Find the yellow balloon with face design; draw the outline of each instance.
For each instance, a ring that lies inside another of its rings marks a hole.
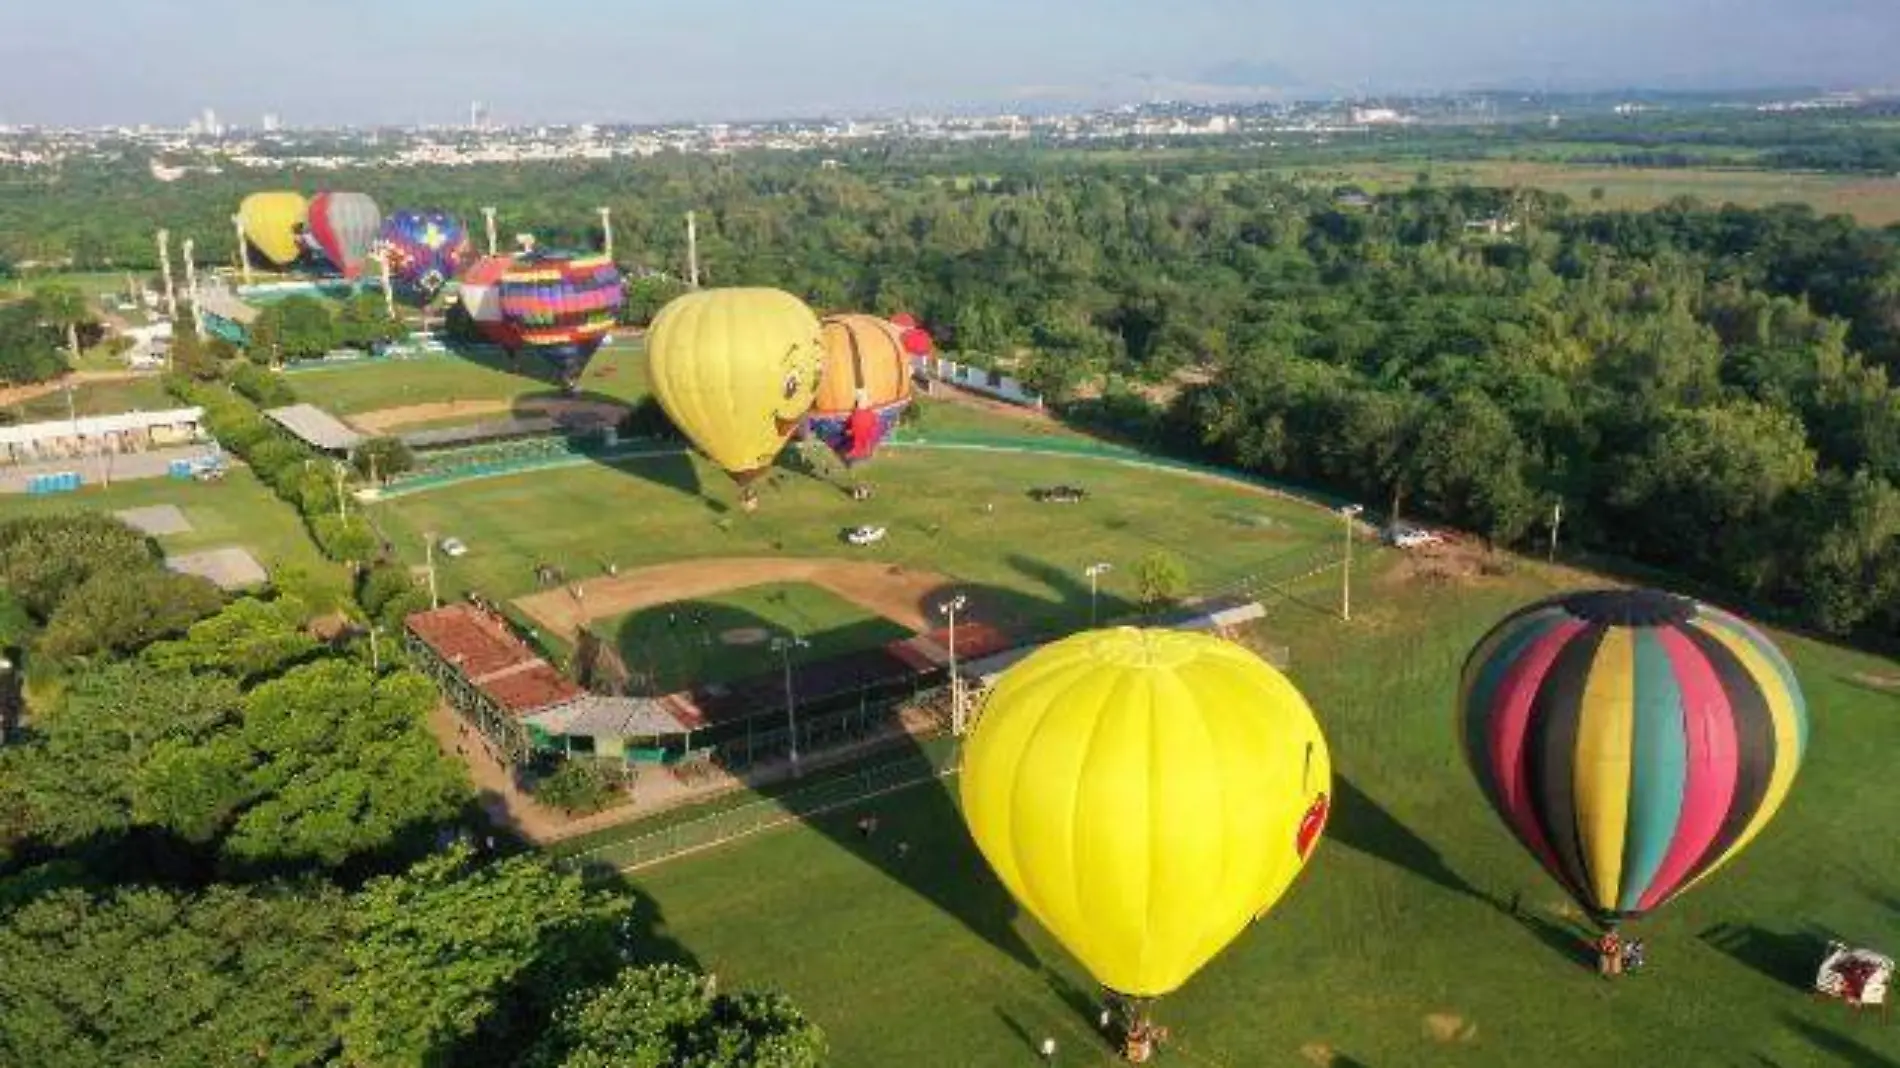
[[[1009,892],[1108,989],[1132,997],[1157,997],[1177,988],[1277,902],[1304,866],[1325,826],[1331,790],[1328,746],[1307,703],[1285,676],[1237,644],[1205,634],[1120,628],[1080,633],[1045,647],[1006,671],[984,703],[964,751],[960,787],[964,818],[980,850]]]
[[[820,323],[810,308],[792,295],[771,288],[731,288],[696,291],[672,300],[655,318],[648,336],[649,374],[654,394],[670,419],[698,449],[742,484],[765,472],[813,402],[823,358]]]
[[[281,267],[292,264],[302,251],[301,236],[306,226],[308,205],[306,199],[296,192],[281,191],[259,193],[248,196],[240,203],[239,222],[246,240],[273,265]]]

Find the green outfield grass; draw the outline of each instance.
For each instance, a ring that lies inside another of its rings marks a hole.
[[[136,410],[154,411],[176,408],[181,404],[164,390],[157,376],[143,378],[87,383],[73,389],[71,414],[83,416],[116,414]],[[65,391],[55,391],[6,408],[18,423],[64,419],[70,414]]]
[[[40,515],[72,510],[109,512],[165,504],[177,505],[194,528],[190,531],[156,538],[166,553],[182,553],[229,546],[248,548],[267,568],[296,567],[340,591],[348,590],[348,577],[343,568],[324,559],[310,540],[298,514],[256,479],[248,468],[234,466],[222,481],[207,483],[161,479],[121,482],[110,487],[88,486],[74,493],[44,496],[0,495],[0,520],[27,515]]]
[[[617,646],[627,666],[645,675],[657,692],[671,692],[694,684],[730,681],[769,672],[781,664],[769,638],[794,633],[809,644],[790,653],[793,664],[819,660],[905,638],[910,632],[818,587],[801,583],[751,586],[715,596],[679,602],[597,621],[592,630]]]
[[[1685,195],[1718,205],[1728,203],[1757,208],[1779,203],[1807,203],[1821,213],[1849,213],[1868,226],[1883,226],[1900,220],[1900,178],[1825,175],[1799,172],[1682,168],[1628,168],[1562,163],[1491,160],[1448,162],[1404,162],[1321,166],[1294,172],[1309,180],[1355,182],[1376,190],[1408,187],[1424,172],[1436,183],[1502,187],[1535,187],[1567,194],[1580,208],[1647,209]],[[1600,201],[1593,193],[1602,190]]]
[[[1900,1057],[1900,1033],[1811,1000],[1806,991],[1827,934],[1894,951],[1900,910],[1900,844],[1887,817],[1900,817],[1884,755],[1900,743],[1900,698],[1872,681],[1900,673],[1893,662],[1785,637],[1815,716],[1812,750],[1787,806],[1742,859],[1634,929],[1651,946],[1648,972],[1606,984],[1580,953],[1565,901],[1489,812],[1456,753],[1451,707],[1462,657],[1491,621],[1525,600],[1587,579],[1527,565],[1518,574],[1461,585],[1401,584],[1384,556],[1358,588],[1350,626],[1288,603],[1272,605],[1259,640],[1291,647],[1291,675],[1313,704],[1331,741],[1337,805],[1325,844],[1282,904],[1158,1009],[1178,1040],[1159,1062],[1192,1065],[1884,1065]],[[629,878],[670,949],[719,974],[722,989],[761,984],[785,990],[827,1030],[838,1066],[1036,1065],[1033,1043],[1056,1036],[1061,1066],[1119,1064],[1093,1035],[1094,987],[1079,967],[1011,904],[969,843],[957,813],[951,778],[643,870]],[[868,842],[854,828],[863,812],[876,811],[882,826]]]
[[[878,491],[870,502],[852,502],[837,481],[781,470],[763,490],[761,509],[749,516],[731,506],[737,495],[723,472],[683,453],[486,478],[395,498],[374,506],[373,514],[407,559],[420,564],[426,532],[462,538],[470,552],[458,560],[437,559],[445,591],[473,589],[504,600],[534,591],[534,564],[553,563],[576,579],[684,558],[730,556],[834,556],[936,571],[968,586],[986,615],[1000,623],[1039,626],[1086,619],[1090,592],[1082,568],[1101,560],[1116,566],[1099,588],[1103,615],[1123,611],[1135,597],[1135,562],[1154,549],[1171,552],[1184,562],[1195,589],[1213,588],[1248,575],[1296,568],[1335,545],[1339,521],[1320,509],[1201,479],[1087,459],[895,448],[858,470]],[[1029,488],[1060,483],[1081,484],[1092,496],[1078,505],[1036,504],[1027,497]],[[890,533],[878,546],[845,545],[842,530],[860,524],[883,525]]]
[[[549,364],[527,353],[514,363],[499,354],[474,353],[433,355],[400,360],[370,361],[296,371],[287,378],[301,399],[342,416],[389,408],[435,402],[505,400],[534,395],[557,395],[560,389]],[[603,348],[590,362],[580,381],[580,392],[606,399],[635,400],[647,393],[642,347],[636,339]]]

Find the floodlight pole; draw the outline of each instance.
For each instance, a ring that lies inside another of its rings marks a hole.
[[[953,736],[961,736],[964,732],[964,712],[963,687],[957,659],[956,632],[957,613],[967,605],[967,598],[960,594],[950,600],[939,605],[937,610],[948,617],[948,649],[951,683]]]
[[[1562,510],[1561,501],[1554,502],[1551,525],[1548,556],[1548,562],[1554,563],[1558,543],[1559,533],[1562,517]]]
[[[424,533],[425,541],[425,556],[427,577],[432,610],[440,607],[435,564],[433,558],[435,542],[435,535],[433,531]]]
[[[612,212],[611,208],[603,206],[596,209],[601,221],[603,232],[603,253],[609,260],[613,260],[614,250],[613,233],[611,216]]]
[[[800,775],[800,758],[798,747],[795,707],[795,694],[789,653],[794,649],[809,647],[809,642],[794,634],[789,637],[781,636],[773,640],[773,649],[781,654],[783,669],[789,740],[789,756],[793,777]]]
[[[170,235],[168,230],[162,229],[157,232],[157,241],[168,319],[175,321],[178,313],[170,256]]]
[[[372,623],[369,628],[370,646],[372,661],[372,669],[374,673],[380,674],[380,659],[378,641],[378,627]]]
[[[1106,562],[1099,562],[1086,567],[1085,572],[1090,581],[1090,625],[1092,629],[1097,624],[1097,610],[1098,582],[1100,576],[1113,570],[1112,565]]]
[[[391,321],[397,320],[397,315],[394,302],[389,256],[386,250],[377,255],[380,268],[381,286],[385,302],[386,316]]]
[[[187,281],[187,292],[190,299],[194,332],[199,339],[203,341],[205,334],[204,318],[199,304],[200,298],[195,267],[195,241],[188,238],[182,243],[182,251]],[[170,351],[168,347],[167,361],[169,369],[171,363]]]
[[[347,523],[347,514],[345,490],[345,479],[346,465],[341,461],[333,461],[333,466],[336,477],[339,502],[339,520]]]
[[[696,212],[688,211],[687,219],[688,286],[692,289],[698,289],[700,285],[696,222]]]
[[[1352,525],[1354,518],[1363,512],[1363,505],[1352,504],[1343,507],[1339,510],[1344,522],[1344,551],[1342,567],[1341,606],[1342,621],[1350,622],[1350,586],[1353,533]]]
[[[481,210],[484,217],[488,251],[488,255],[493,256],[497,254],[498,247],[497,236],[496,208],[492,206],[484,206]]]
[[[235,215],[230,218],[235,230],[240,258],[243,282],[249,286],[252,282],[252,268],[242,215]]]

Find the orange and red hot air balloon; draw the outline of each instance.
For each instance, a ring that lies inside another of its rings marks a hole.
[[[892,432],[912,398],[909,362],[896,324],[867,315],[851,314],[828,317],[820,324],[825,358],[816,398],[806,420],[807,431],[830,447],[848,465],[869,459],[879,444]]]

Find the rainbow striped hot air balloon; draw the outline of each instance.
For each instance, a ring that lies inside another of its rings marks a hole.
[[[1785,658],[1757,629],[1732,615],[1672,594],[1648,590],[1604,590],[1563,595],[1523,608],[1499,624],[1482,640],[1466,662],[1461,693],[1462,738],[1467,758],[1487,798],[1515,835],[1575,900],[1606,926],[1656,909],[1730,860],[1749,844],[1786,800],[1808,741],[1808,717],[1797,679]]]
[[[564,254],[535,252],[517,256],[498,282],[501,317],[508,328],[520,337],[519,347],[535,350],[557,364],[568,387],[573,386],[581,369],[614,327],[625,296],[621,275],[610,259],[603,255],[572,257]]]

